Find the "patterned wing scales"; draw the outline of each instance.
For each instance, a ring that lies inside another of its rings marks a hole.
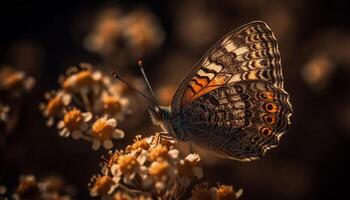
[[[209,92],[225,85],[225,84],[249,80],[260,80],[271,81],[274,86],[283,90],[283,82],[280,61],[280,57],[276,40],[272,32],[267,25],[263,22],[256,21],[243,26],[229,33],[216,43],[197,63],[181,83],[174,97],[172,104],[172,112],[179,113],[181,109],[197,98]]]
[[[245,25],[229,33],[216,43],[197,63],[181,83],[175,95],[171,106],[174,117],[172,123],[175,132],[203,147],[209,149],[222,156],[229,158],[241,160],[250,160],[260,158],[268,149],[277,145],[281,136],[286,130],[290,123],[289,119],[292,113],[292,109],[287,92],[283,89],[283,80],[280,56],[276,39],[268,26],[263,22],[256,21]]]
[[[184,108],[182,113],[184,121],[181,128],[187,130],[189,136],[193,142],[210,150],[221,156],[233,159],[237,159],[243,161],[253,160],[262,157],[267,150],[277,145],[280,138],[290,124],[289,119],[292,111],[288,100],[288,96],[285,92],[268,82],[258,81],[245,81],[247,82],[229,83],[224,86],[209,92],[199,97]]]

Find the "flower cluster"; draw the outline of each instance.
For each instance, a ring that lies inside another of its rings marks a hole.
[[[156,134],[146,138],[141,138],[141,136],[136,136],[133,144],[128,146],[123,150],[110,152],[108,160],[106,159],[101,171],[101,174],[93,177],[90,186],[90,192],[91,196],[99,196],[103,199],[164,199],[179,199],[183,198],[186,192],[195,181],[202,177],[203,173],[200,164],[200,157],[196,154],[189,154],[186,158],[181,158],[178,151],[174,146],[174,141],[163,139],[160,134]]]
[[[3,66],[0,70],[0,90],[1,92],[5,92],[11,97],[20,97],[20,95],[24,93],[23,92],[31,90],[33,88],[35,81],[32,77],[26,75],[24,72],[16,70],[9,66]]]
[[[61,177],[57,176],[51,176],[45,177],[39,180],[33,175],[24,175],[20,177],[19,184],[15,190],[13,196],[12,194],[12,199],[17,200],[27,199],[48,200],[58,199],[61,200],[70,200],[74,196],[75,190],[73,186],[67,185]],[[6,192],[6,188],[3,194],[4,196]]]
[[[124,13],[116,7],[110,7],[110,8],[102,10],[97,16],[95,24],[91,33],[85,38],[84,45],[87,50],[98,54],[104,57],[108,60],[109,58],[118,62],[119,66],[123,65],[119,62],[123,62],[129,60],[134,60],[137,58],[142,57],[146,54],[159,47],[162,43],[164,39],[164,34],[159,24],[160,24],[154,15],[145,9],[138,9],[128,13]],[[122,59],[127,58],[129,59]]]
[[[19,113],[22,111],[20,109],[23,102],[24,95],[32,89],[34,85],[35,81],[32,77],[27,75],[22,71],[16,70],[9,66],[1,66],[0,69],[0,120],[1,130],[5,130],[6,132],[10,132],[15,126],[17,122]]]
[[[52,126],[56,121],[58,130],[60,136],[65,137],[71,137],[74,139],[84,139],[93,143],[92,148],[95,150],[100,149],[101,143],[107,150],[113,147],[112,139],[119,139],[124,137],[124,132],[117,128],[117,121],[123,120],[125,115],[131,112],[130,110],[128,98],[121,97],[121,95],[110,88],[116,88],[112,86],[117,83],[112,81],[109,77],[97,70],[93,70],[91,65],[86,63],[82,63],[77,67],[72,67],[67,70],[67,75],[60,78],[61,89],[56,91],[47,92],[45,96],[48,101],[39,105],[43,114],[47,119],[47,125]]]

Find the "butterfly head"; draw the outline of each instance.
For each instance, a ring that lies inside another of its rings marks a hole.
[[[171,135],[174,135],[173,132],[171,125],[170,118],[171,120],[171,111],[170,107],[158,106],[157,106],[153,109],[149,109],[150,114],[153,124],[159,126],[165,131]]]
[[[170,110],[168,107],[158,106],[157,106],[153,109],[148,109],[150,113],[150,114],[153,124],[160,126],[166,121],[170,118]]]

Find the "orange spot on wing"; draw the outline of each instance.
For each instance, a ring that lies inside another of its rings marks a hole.
[[[223,85],[229,80],[231,76],[229,75],[219,74],[204,88],[193,97],[192,100],[197,98],[211,91],[216,89],[217,88],[221,87]]]
[[[190,87],[192,87],[192,88],[196,93],[202,89],[202,86],[201,86],[197,84],[192,81],[191,80]]]
[[[191,89],[189,85],[185,90],[181,101],[181,107],[182,107],[186,105],[191,102],[193,96],[195,95]]]
[[[274,104],[276,103],[268,102],[270,103],[265,103],[264,106],[265,111],[269,112],[270,113],[274,113],[278,112],[279,108],[278,105]]]
[[[210,86],[206,87],[196,94],[192,99],[192,100],[201,96],[221,86],[214,86],[208,87]]]
[[[193,80],[194,80],[200,85],[204,87],[205,86],[208,84],[208,79],[206,78],[194,77]]]
[[[272,125],[276,123],[276,116],[271,114],[267,114],[263,116],[264,121],[269,124]]]
[[[186,89],[182,98],[181,105],[182,107],[188,104],[195,99],[223,85],[229,80],[231,76],[230,75],[220,74],[222,75],[218,74],[208,85],[208,79],[205,78],[195,77],[192,79],[189,85]],[[193,90],[190,89],[192,88]]]
[[[274,93],[267,91],[266,92],[262,92],[259,94],[261,99],[271,100],[275,99],[275,97]]]

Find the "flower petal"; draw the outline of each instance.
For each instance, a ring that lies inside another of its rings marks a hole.
[[[60,132],[59,130],[59,135],[62,137],[68,137],[70,134],[69,130],[66,128],[62,129]]]
[[[102,143],[98,140],[94,139],[93,141],[92,148],[94,150],[98,150],[100,148],[101,144]]]
[[[87,113],[82,113],[82,115],[84,119],[85,122],[87,122],[91,120],[93,116],[91,112],[85,112]]]
[[[125,134],[124,131],[123,131],[119,129],[115,129],[112,136],[113,136],[113,138],[119,139],[124,138]]]
[[[53,125],[54,121],[53,117],[51,117],[46,121],[46,125],[49,127],[51,127]]]
[[[114,119],[110,119],[108,120],[107,121],[108,125],[114,128],[117,126],[117,121]]]
[[[59,121],[57,124],[57,128],[59,129],[63,129],[65,125],[64,121]]]
[[[104,140],[103,143],[104,148],[108,150],[112,148],[113,148],[113,142],[110,140]]]

